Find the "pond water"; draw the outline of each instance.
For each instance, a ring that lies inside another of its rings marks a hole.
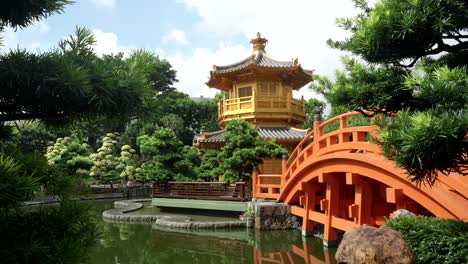
[[[113,202],[98,202],[96,207],[99,214],[99,227],[102,234],[91,253],[91,263],[114,264],[135,263],[153,263],[170,264],[191,263],[210,264],[220,263],[224,264],[233,263],[334,263],[334,250],[324,251],[321,240],[317,238],[303,238],[298,230],[276,231],[258,231],[247,229],[184,232],[175,230],[163,229],[155,225],[135,224],[122,224],[108,223],[101,220],[100,216],[101,212],[113,208]]]

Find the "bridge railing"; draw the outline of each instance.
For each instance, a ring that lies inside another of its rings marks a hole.
[[[250,200],[251,196],[250,190],[247,186],[246,182],[238,182],[231,184],[220,182],[180,182],[171,181],[167,182],[153,182],[153,197],[158,198],[171,198],[194,199],[219,200],[242,201]]]
[[[296,169],[306,160],[311,157],[317,157],[329,153],[344,151],[349,152],[361,152],[382,153],[378,145],[369,143],[372,137],[375,137],[378,127],[372,124],[372,119],[370,125],[366,126],[361,126],[349,127],[347,122],[350,117],[362,115],[360,112],[349,112],[330,119],[324,122],[320,121],[314,121],[314,129],[302,140],[284,163],[283,168],[283,174],[281,178],[281,190],[289,182]],[[339,123],[338,129],[324,133],[326,126],[330,126],[337,122]]]
[[[281,174],[259,174],[258,169],[252,173],[253,181],[252,185],[253,189],[253,197],[259,199],[278,199],[280,194],[281,178]]]

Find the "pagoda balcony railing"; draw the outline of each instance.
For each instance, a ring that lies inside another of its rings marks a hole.
[[[218,117],[220,118],[224,116],[258,112],[281,113],[286,113],[295,114],[301,116],[305,116],[304,103],[304,99],[295,99],[286,97],[272,96],[250,96],[246,97],[235,98],[223,100],[218,103]]]

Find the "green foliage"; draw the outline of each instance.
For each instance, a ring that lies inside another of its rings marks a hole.
[[[97,152],[90,155],[94,165],[90,170],[90,176],[104,182],[112,184],[120,179],[120,173],[117,168],[119,164],[118,156],[117,151],[118,133],[107,133],[104,137],[102,141],[102,145],[97,151]]]
[[[34,197],[34,193],[39,190],[40,184],[38,178],[34,177],[25,170],[24,164],[16,160],[12,157],[0,154],[0,210],[6,213],[12,208],[17,208],[25,201],[32,199]]]
[[[279,157],[283,150],[279,145],[271,141],[266,141],[256,140],[257,132],[249,126],[247,122],[243,120],[236,120],[227,123],[225,130],[225,145],[222,149],[218,157],[219,161],[222,162],[222,168],[224,172],[224,181],[231,182],[246,180],[250,178],[254,165],[261,163],[261,158],[271,157]]]
[[[159,94],[148,106],[146,112],[148,113],[144,118],[146,122],[155,123],[163,127],[169,128],[174,131],[179,139],[186,145],[192,145],[193,135],[201,130],[213,131],[218,129],[217,122],[217,103],[216,99],[210,100],[203,100],[199,102],[196,102],[190,98],[187,94],[181,93],[174,90]]]
[[[2,234],[0,241],[1,252],[0,257],[4,263],[81,263],[87,260],[88,250],[88,246],[94,243],[97,236],[96,222],[95,217],[91,210],[90,206],[76,201],[70,201],[56,206],[42,207],[26,210],[22,209],[0,214],[0,231]]]
[[[180,181],[193,180],[195,179],[195,166],[199,165],[199,161],[195,160],[194,150],[190,147],[184,146],[182,142],[178,140],[174,132],[166,128],[158,129],[152,136],[145,135],[138,137],[138,143],[140,146],[140,151],[146,161],[142,166],[142,175],[148,180],[157,180],[161,181],[176,180]]]
[[[184,137],[185,128],[184,125],[184,121],[180,116],[171,113],[164,116],[160,118],[160,122],[162,127],[167,128],[173,131],[178,137],[179,138]]]
[[[399,231],[405,240],[416,255],[416,263],[468,263],[468,223],[457,220],[451,220],[429,217],[418,216],[416,217],[400,217],[389,220],[385,225],[385,227]]]
[[[422,75],[418,72],[414,72],[405,79],[405,86],[409,89],[413,90],[415,97],[418,102],[417,108],[422,110],[434,108],[439,111],[466,109],[468,106],[468,75],[466,71],[466,67],[450,69],[446,66],[442,66],[433,70],[432,72]]]
[[[353,0],[362,11],[357,17],[337,20],[338,25],[345,30],[351,31],[352,36],[343,41],[336,41],[328,40],[328,44],[333,47],[352,52],[362,57],[367,61],[377,63],[393,63],[399,65],[401,61],[407,59],[412,61],[407,65],[412,66],[420,57],[440,53],[445,51],[453,53],[467,49],[466,34],[468,27],[468,6],[464,0],[438,0],[434,1],[426,0],[415,1],[411,0],[380,0],[371,8],[357,0]],[[455,42],[449,44],[449,41]]]
[[[24,50],[16,50],[0,55],[0,85],[2,100],[9,103],[1,105],[2,114],[0,121],[39,119],[50,124],[61,124],[75,121],[92,120],[97,117],[100,121],[104,116],[111,120],[122,120],[117,124],[124,124],[132,117],[142,112],[147,103],[154,97],[153,88],[150,76],[156,67],[158,62],[154,54],[141,50],[133,51],[128,58],[123,59],[123,54],[118,54],[114,56],[107,55],[99,57],[94,53],[93,46],[96,40],[89,29],[77,28],[75,33],[59,43],[59,48],[48,52],[39,54],[29,53]],[[118,113],[119,119],[115,118]]]
[[[28,26],[55,13],[59,13],[63,12],[65,6],[70,4],[73,2],[69,0],[37,0],[33,1],[25,0],[7,0],[2,2],[2,7],[0,11],[0,31],[6,26],[17,27],[23,28]]]
[[[410,174],[410,179],[419,183],[434,184],[439,171],[447,175],[452,172],[462,173],[468,165],[466,154],[468,150],[468,142],[466,136],[468,132],[468,76],[465,69],[461,68],[450,69],[444,66],[436,69],[432,72],[425,75],[414,73],[406,78],[405,85],[414,90],[415,96],[424,112],[418,111],[412,112],[404,111],[397,116],[388,120],[382,120],[380,130],[382,137],[380,142],[387,157],[394,159],[398,165],[406,169]]]
[[[363,126],[367,126],[370,125],[370,120],[369,118],[362,115],[357,115],[359,116],[352,116],[348,118],[347,119],[347,127]],[[332,109],[330,113],[326,119],[330,119],[336,116],[346,113],[350,111],[347,107],[339,105],[337,106],[332,106]],[[328,133],[339,129],[339,121],[334,121],[323,128],[323,133]]]
[[[150,122],[145,121],[147,120],[136,120],[128,125],[124,132],[122,134],[119,141],[119,145],[129,144],[133,148],[139,153],[139,147],[137,144],[137,138],[140,136],[146,135],[150,135],[160,128],[157,124]]]
[[[118,159],[119,163],[116,167],[117,170],[121,171],[120,176],[125,178],[125,180],[138,180],[141,178],[140,175],[141,168],[139,168],[139,158],[135,150],[129,145],[123,145],[121,149],[120,156]]]
[[[44,156],[40,153],[24,154],[16,150],[8,154],[0,153],[0,217],[2,238],[0,242],[1,251],[0,257],[4,263],[77,263],[86,260],[87,253],[89,245],[93,243],[97,234],[95,219],[87,206],[70,201],[73,193],[76,193],[76,181],[65,175],[56,167],[48,164]],[[40,190],[41,184],[50,194],[59,196],[59,205],[34,209],[21,207],[25,201],[31,200]]]
[[[351,37],[343,41],[327,41],[331,46],[345,51],[349,51],[371,63],[380,63],[365,66],[349,58],[344,59],[345,71],[337,73],[336,84],[324,78],[318,78],[319,82],[312,88],[324,95],[332,105],[332,109],[340,106],[350,110],[358,108],[375,111],[376,113],[393,114],[399,111],[404,111],[397,117],[385,119],[381,122],[382,145],[385,155],[393,160],[411,174],[410,179],[420,183],[434,184],[439,172],[447,174],[454,172],[466,174],[467,163],[466,147],[468,96],[468,86],[467,63],[468,45],[466,33],[468,26],[468,6],[464,0],[435,1],[427,0],[380,0],[371,8],[365,0],[354,0],[356,6],[363,12],[354,18],[337,20],[340,26],[351,33]],[[437,58],[427,56],[436,54],[444,55]],[[409,71],[403,68],[418,65]]]
[[[313,119],[314,115],[316,112],[322,114],[325,108],[326,104],[322,101],[315,98],[311,98],[305,102],[305,106],[306,120],[303,126],[305,128],[312,128],[314,120]]]
[[[403,83],[406,71],[400,68],[391,66],[376,66],[372,65],[366,66],[352,58],[344,57],[342,60],[344,67],[344,71],[336,71],[336,81],[332,82],[325,77],[316,76],[317,82],[311,85],[311,89],[324,95],[327,100],[333,107],[338,106],[344,106],[350,111],[359,108],[380,111],[384,110],[388,112],[392,111],[395,112],[411,105],[413,100],[411,89],[404,86]]]
[[[56,142],[51,146],[48,147],[45,156],[49,164],[53,164],[57,166],[70,175],[75,175],[84,178],[89,176],[89,169],[93,166],[93,162],[89,156],[90,154],[90,150],[89,146],[85,143],[81,142],[78,138],[72,136],[72,137],[57,138]]]
[[[217,150],[205,150],[201,158],[201,163],[199,167],[197,169],[197,175],[199,179],[206,181],[211,181],[214,179],[219,178],[222,174],[223,176],[224,172],[220,163],[218,159],[219,151]]]
[[[457,172],[461,173],[468,165],[466,158],[466,154],[468,150],[468,140],[466,136],[468,132],[468,111],[466,109],[455,111],[437,112],[433,111],[417,112],[402,111],[398,116],[381,120],[380,129],[381,138],[380,143],[387,157],[394,159],[398,165],[409,171],[410,179],[419,183],[424,183],[433,184],[437,178],[438,172],[441,172],[447,175],[451,172]]]
[[[37,151],[41,153],[45,153],[48,143],[56,138],[55,134],[51,132],[37,124],[26,124],[21,127],[17,136],[16,139],[17,144],[21,151],[31,153]]]

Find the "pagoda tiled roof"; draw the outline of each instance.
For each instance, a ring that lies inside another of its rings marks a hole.
[[[258,134],[258,138],[268,140],[273,139],[281,141],[288,140],[301,140],[307,135],[308,129],[301,129],[286,127],[257,127],[256,130]],[[212,143],[219,142],[224,142],[224,130],[219,130],[219,131],[204,133],[205,139],[204,137],[203,142],[208,142]]]
[[[214,66],[214,72],[219,74],[233,72],[246,68],[249,66],[253,65],[261,67],[270,68],[292,68],[298,66],[297,60],[285,61],[279,61],[271,58],[264,53],[256,53],[258,54],[253,54],[245,59],[236,63],[228,65],[222,66]],[[312,71],[304,71],[307,73],[312,74]]]

